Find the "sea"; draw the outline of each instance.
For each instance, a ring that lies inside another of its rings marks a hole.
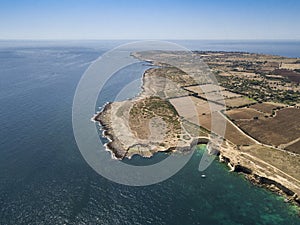
[[[240,174],[229,172],[227,166],[215,160],[205,171],[205,179],[198,170],[199,162],[206,147],[205,145],[198,146],[191,159],[177,174],[162,182],[148,186],[136,187],[114,183],[95,172],[84,160],[76,144],[72,127],[72,105],[76,87],[83,74],[91,63],[107,51],[129,41],[108,40],[98,41],[19,41],[1,40],[0,45],[0,213],[0,225],[37,224],[98,224],[105,225],[132,224],[205,225],[277,225],[300,225],[299,210],[292,204],[284,202],[284,198],[265,189],[254,186]],[[202,41],[188,40],[175,42],[192,50],[241,51],[280,55],[290,57],[300,57],[300,41]],[[119,72],[117,78],[104,88],[103,97],[98,99],[97,107],[101,107],[105,102],[114,100],[118,92],[117,86],[129,80],[141,77],[148,65],[144,63],[138,63]],[[167,156],[161,153],[148,160],[137,156],[125,162],[139,166],[157,162]],[[135,95],[141,90],[138,82],[128,96],[120,96],[121,100]]]

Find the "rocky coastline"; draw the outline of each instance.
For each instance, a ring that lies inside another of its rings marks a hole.
[[[232,159],[227,156],[227,154],[224,155],[221,149],[219,156],[219,162],[224,163],[227,165],[230,170],[230,172],[234,172],[238,173],[243,174],[245,178],[251,182],[252,184],[260,187],[265,188],[279,195],[284,197],[284,201],[287,203],[289,202],[293,203],[297,206],[300,207],[300,196],[291,188],[286,187],[285,185],[273,178],[265,176],[258,171],[252,168],[248,167],[244,165],[239,162],[237,163]],[[300,208],[299,210],[299,217],[300,215]]]
[[[281,196],[283,196],[286,203],[291,202],[300,207],[300,198],[296,192],[290,188],[270,177],[266,176],[258,171],[254,168],[243,164],[243,161],[236,157],[236,152],[235,147],[225,142],[223,146],[217,153],[215,152],[213,153],[218,155],[220,163],[225,163],[228,167],[230,172],[234,172],[243,174],[247,180],[249,180],[252,184],[260,187],[265,188]],[[106,117],[100,116],[100,112],[94,119],[99,122],[103,131],[103,136],[110,141],[106,144],[106,147],[112,154],[115,159],[121,160],[128,156],[123,152],[122,147],[115,139],[111,129],[110,123],[104,119]],[[182,152],[186,152],[190,151],[191,147],[198,144],[203,143],[203,138],[201,138],[201,142],[195,139],[193,143],[189,146],[182,148]],[[103,109],[104,112],[110,109],[112,103],[108,103]],[[176,149],[171,147],[172,148],[165,149],[164,152],[171,152]],[[156,152],[152,152],[149,156],[144,155],[144,157],[150,157]],[[209,140],[208,138],[206,144]]]
[[[104,107],[93,119],[100,123],[103,132],[103,136],[109,140],[105,147],[112,153],[112,157],[119,160],[126,158],[130,158],[136,154],[146,157],[150,157],[157,152],[168,152],[179,151],[183,153],[189,152],[191,148],[199,143],[199,139],[205,138],[209,143],[209,133],[206,132],[205,136],[194,135],[190,135],[186,130],[178,137],[169,138],[163,145],[159,145],[160,141],[155,142],[144,141],[140,139],[136,141],[136,136],[128,133],[138,133],[131,130],[128,120],[129,117],[119,116],[115,116],[121,112],[128,115],[130,112],[129,108],[139,100],[155,94],[160,91],[161,76],[157,70],[149,69],[144,74],[142,79],[143,83],[142,87],[142,91],[136,98],[120,103],[121,102],[107,103]],[[250,152],[235,144],[230,140],[225,140],[218,151],[213,153],[219,155],[219,161],[227,164],[231,172],[243,173],[247,179],[252,183],[260,187],[266,188],[284,197],[284,202],[292,202],[300,208],[300,182],[293,177],[261,159]],[[168,88],[164,89],[166,96],[175,95],[168,90],[179,88],[171,82]],[[174,69],[172,68],[160,68],[163,72]],[[175,94],[186,95],[181,89]],[[253,148],[258,147],[254,144],[250,146],[244,145]],[[182,124],[182,120],[179,122]],[[120,128],[117,126],[123,126]]]

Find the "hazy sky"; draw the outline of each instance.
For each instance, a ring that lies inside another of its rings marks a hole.
[[[296,39],[300,40],[300,1],[296,0],[225,0],[221,1],[215,0],[196,1],[188,0],[154,0],[144,1],[123,0],[117,1],[107,0],[21,0],[0,0],[0,39]]]

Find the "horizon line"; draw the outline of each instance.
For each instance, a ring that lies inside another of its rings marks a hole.
[[[125,39],[117,38],[110,38],[112,39],[105,38],[101,38],[97,39],[93,38],[80,39],[82,38],[74,39],[69,38],[63,39],[59,39],[51,38],[47,39],[41,38],[42,39],[28,38],[23,39],[13,38],[9,39],[5,38],[0,38],[0,41],[129,41],[179,41],[300,41],[300,39],[294,38],[277,38],[269,39],[271,38],[251,39],[253,38],[245,39],[243,38],[239,39],[235,38],[229,39],[228,38],[224,39],[218,38],[219,39],[213,38],[209,39],[205,38],[201,38],[197,39],[193,38],[191,39],[187,38],[185,39],[181,38],[179,39],[175,38],[171,39],[144,39],[124,38]]]

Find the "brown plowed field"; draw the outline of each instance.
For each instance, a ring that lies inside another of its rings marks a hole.
[[[286,108],[278,111],[276,117],[257,119],[259,120],[243,121],[236,121],[239,127],[240,127],[247,133],[251,136],[263,143],[277,146],[281,144],[284,144],[296,139],[300,136],[300,109],[292,108]]]
[[[277,108],[277,105],[269,103],[259,103],[252,105],[249,107],[265,113],[272,114],[273,110]]]
[[[226,112],[230,119],[234,120],[253,119],[255,117],[259,117],[257,118],[264,117],[264,114],[254,109],[250,108],[239,108],[237,109],[233,109]]]
[[[225,118],[221,116],[219,112],[214,112],[213,115],[214,122],[213,123],[215,124],[213,130],[215,132],[219,135],[224,135],[224,138],[230,141],[236,145],[250,145],[254,144],[254,141],[249,138],[244,134],[241,132],[233,125],[229,122]],[[212,119],[211,114],[207,114],[209,115],[200,115],[199,117],[199,121],[200,125],[208,130],[212,130]],[[224,127],[224,122],[226,127],[225,131],[225,134],[222,132]]]
[[[291,152],[295,152],[294,153],[300,154],[300,141],[299,141],[295,143],[286,147],[286,151],[287,150]]]

